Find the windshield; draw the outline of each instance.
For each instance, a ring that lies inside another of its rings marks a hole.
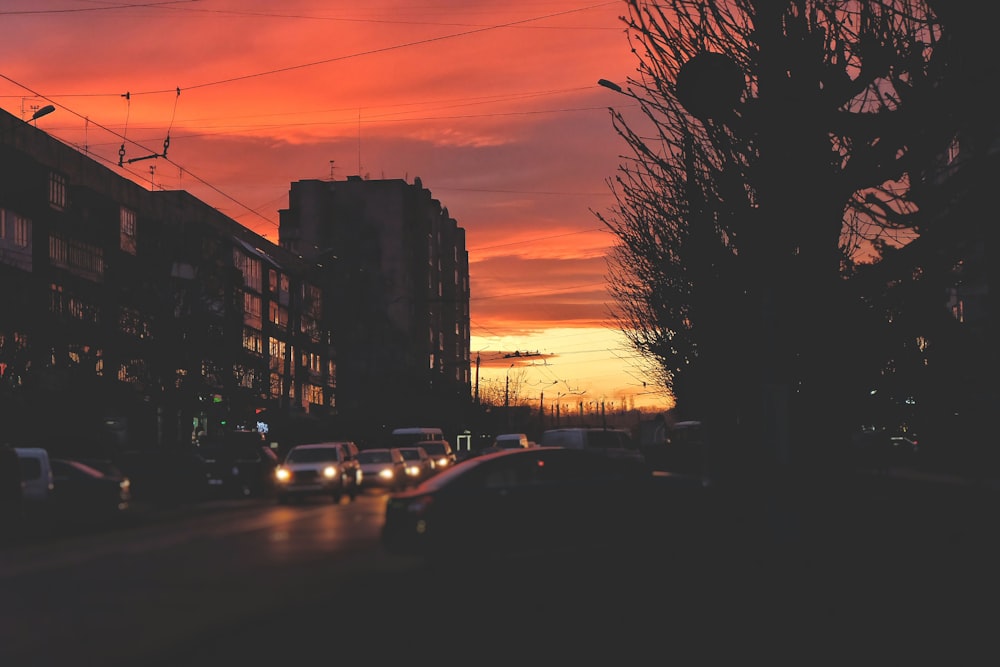
[[[390,450],[369,450],[360,452],[357,457],[360,463],[392,463],[392,456]]]
[[[450,455],[450,450],[446,442],[427,442],[420,445],[431,457]]]
[[[286,459],[286,463],[309,463],[327,461],[338,461],[337,448],[331,447],[319,447],[317,448],[294,448],[288,452]]]
[[[409,461],[413,461],[420,460],[420,454],[419,450],[415,449],[400,449],[401,453],[404,459]]]

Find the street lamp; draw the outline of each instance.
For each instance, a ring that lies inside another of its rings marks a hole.
[[[610,89],[616,92],[620,93],[624,93],[624,92],[621,86],[607,79],[600,78],[597,83],[602,86]]]
[[[43,116],[50,114],[56,110],[54,105],[50,104],[38,109],[34,112],[29,120],[32,121],[37,121],[37,119]],[[38,122],[35,122],[36,127]]]

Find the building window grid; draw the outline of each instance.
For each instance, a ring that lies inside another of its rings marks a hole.
[[[65,240],[57,236],[50,236],[49,241],[49,258],[52,265],[63,267],[68,267],[68,245]]]
[[[234,266],[242,272],[244,285],[258,292],[261,291],[262,278],[261,273],[261,263],[259,259],[251,257],[237,249],[233,249],[233,258]]]
[[[133,359],[123,362],[119,367],[117,375],[117,379],[121,382],[132,385],[138,385],[146,381],[147,375],[146,362],[142,359]]]
[[[258,355],[263,355],[263,344],[261,332],[250,327],[243,327],[243,346],[246,350]]]
[[[139,310],[132,308],[122,307],[119,319],[119,326],[121,331],[126,334],[141,340],[152,339],[150,324]]]
[[[73,318],[80,321],[92,324],[100,324],[99,308],[96,306],[78,297],[70,296],[66,302],[66,309],[69,315]]]
[[[64,313],[66,309],[65,296],[63,286],[54,283],[50,285],[50,311],[55,314],[60,314]]]
[[[288,322],[288,310],[275,302],[269,302],[269,321],[273,324],[283,329],[287,328]]]
[[[323,390],[322,386],[311,384],[306,384],[304,387],[305,399],[309,404],[324,405]]]
[[[50,172],[49,183],[49,202],[52,207],[58,210],[65,210],[67,203],[67,182],[65,176],[57,172]]]
[[[31,245],[32,231],[32,221],[27,217],[11,212],[7,212],[7,217],[12,218],[12,224],[8,226],[13,228],[13,232],[10,237],[15,247],[26,248]],[[9,228],[5,235],[10,233]]]
[[[261,315],[261,297],[250,292],[244,292],[244,314],[254,319],[259,319]]]

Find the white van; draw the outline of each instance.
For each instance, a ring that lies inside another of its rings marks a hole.
[[[39,507],[47,503],[54,486],[54,478],[47,449],[37,447],[14,447],[19,459],[22,480],[23,500],[29,505],[25,507]]]
[[[407,427],[394,429],[391,434],[391,445],[394,447],[404,447],[413,446],[416,442],[433,441],[444,441],[444,435],[442,429],[435,427]]]

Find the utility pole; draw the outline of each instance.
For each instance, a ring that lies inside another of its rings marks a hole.
[[[480,401],[479,392],[479,374],[481,362],[481,358],[479,353],[477,351],[476,364],[475,391],[475,404],[479,405]]]

